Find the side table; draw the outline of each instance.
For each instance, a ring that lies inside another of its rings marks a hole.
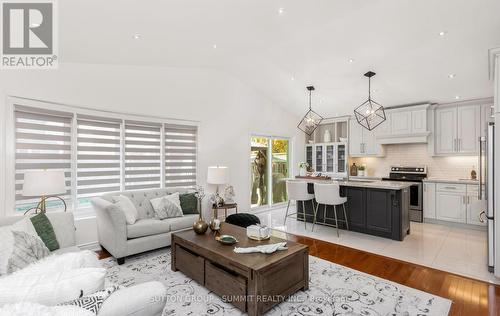
[[[218,211],[220,210],[224,210],[224,220],[227,216],[227,211],[231,209],[235,209],[235,213],[238,213],[238,208],[237,203],[230,203],[228,204],[224,204],[219,206],[215,205],[212,206],[213,212],[213,218],[218,218]]]

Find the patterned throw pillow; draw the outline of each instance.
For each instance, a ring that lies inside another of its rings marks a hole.
[[[159,198],[150,200],[151,203],[155,212],[155,217],[161,220],[163,219],[177,217],[183,217],[183,212],[180,204],[179,193],[175,193]]]
[[[106,299],[114,292],[121,288],[120,286],[114,285],[105,289],[86,296],[83,296],[75,300],[59,304],[57,306],[65,306],[70,305],[77,306],[93,313],[97,315],[99,310]]]
[[[37,215],[30,218],[31,221],[38,235],[50,251],[58,250],[60,247],[58,242],[52,225],[45,213],[41,213]]]
[[[11,230],[9,226],[0,230],[0,234],[2,242],[0,252],[2,255],[2,265],[0,268],[0,275],[4,274],[8,274],[24,268],[30,264],[35,262],[49,255],[50,251],[40,239],[36,236],[34,236],[22,231]]]

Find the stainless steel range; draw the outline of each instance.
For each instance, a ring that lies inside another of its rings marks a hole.
[[[391,171],[388,177],[381,179],[388,181],[399,181],[412,182],[410,189],[410,221],[423,222],[423,181],[427,176],[427,168],[424,166],[417,167],[399,166],[391,166]]]

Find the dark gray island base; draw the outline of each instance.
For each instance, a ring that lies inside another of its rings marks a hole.
[[[403,241],[406,235],[410,233],[409,206],[409,191],[408,187],[399,187],[395,186],[393,188],[385,186],[377,187],[373,185],[365,185],[347,182],[339,182],[340,186],[341,196],[347,196],[348,200],[346,206],[349,228],[352,231]],[[337,211],[339,223],[339,228],[346,229],[345,222],[340,222],[340,220],[344,220],[344,215],[342,211],[342,206],[337,206]],[[317,215],[317,225],[323,223],[324,205],[320,205]],[[311,201],[305,202],[305,210],[306,214],[314,215]],[[302,202],[297,202],[297,219],[303,221],[302,210]],[[327,206],[326,217],[333,218],[333,206]],[[314,193],[314,187],[313,183],[308,183],[308,189],[310,193]],[[308,215],[305,220],[312,223],[313,217]],[[327,219],[326,224],[335,224],[334,220]],[[316,207],[316,200],[314,204]]]

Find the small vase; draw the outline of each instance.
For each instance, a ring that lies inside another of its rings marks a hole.
[[[307,172],[306,168],[300,168],[299,171],[299,175],[303,177],[306,176]]]
[[[327,143],[331,142],[331,134],[329,130],[325,130],[323,138],[323,140],[326,144]]]
[[[201,207],[200,208],[201,201],[198,201],[197,208],[198,208],[199,216],[198,220],[193,224],[193,230],[194,230],[196,234],[203,234],[207,231],[208,227],[208,224],[203,220],[202,216]]]

